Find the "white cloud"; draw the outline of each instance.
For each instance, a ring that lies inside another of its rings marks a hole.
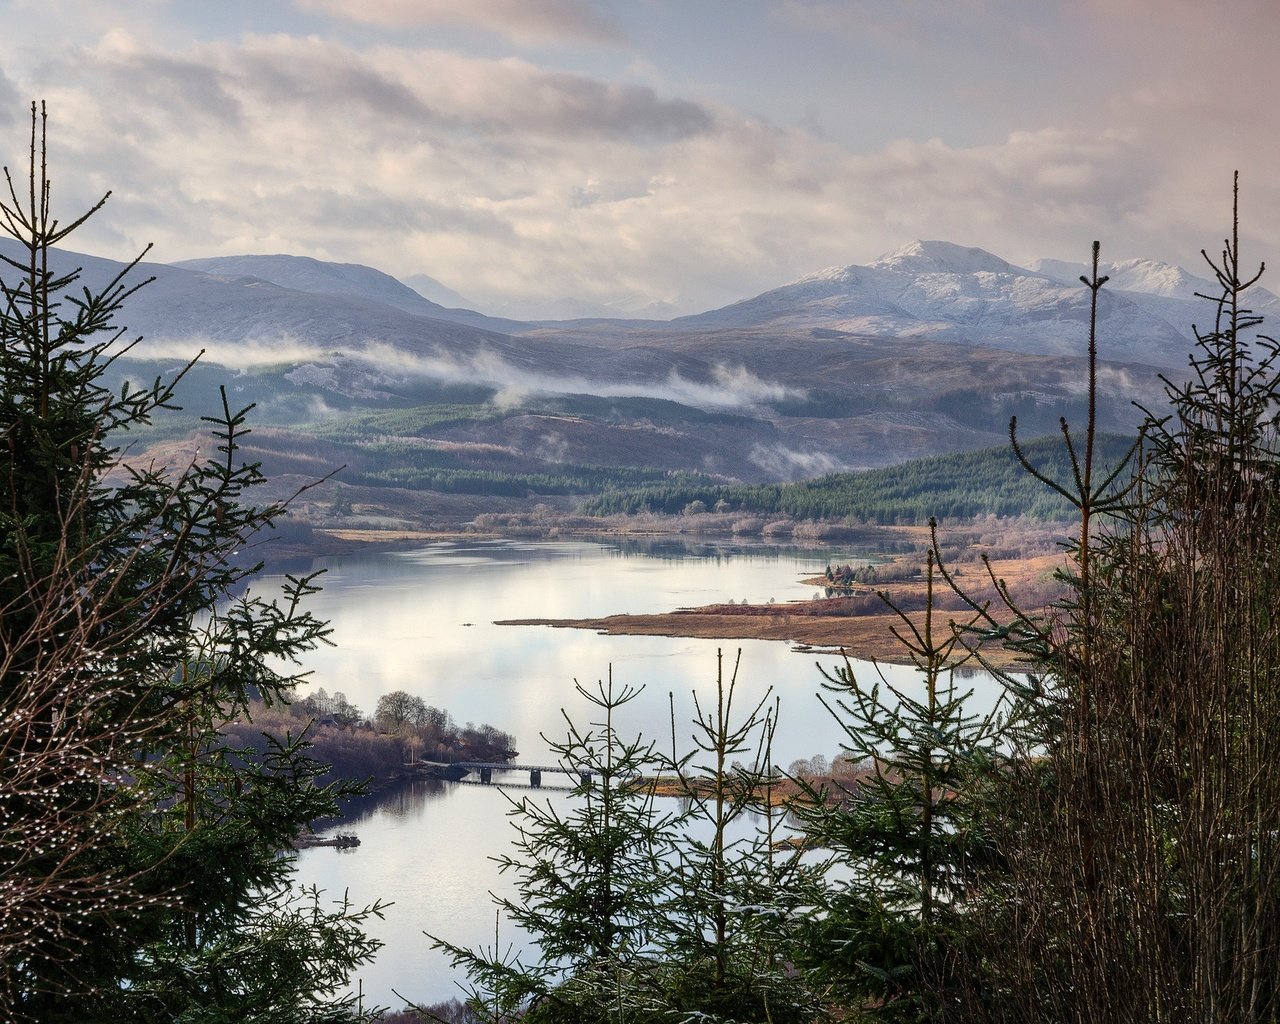
[[[839,471],[843,468],[840,463],[825,453],[794,450],[782,445],[755,444],[749,455],[750,461],[762,469],[771,479],[790,480],[810,479]]]
[[[164,12],[184,5],[150,5],[147,18],[65,2],[24,7],[35,30],[54,19],[91,26],[87,41],[46,34],[42,47],[0,38],[0,118],[17,118],[3,138],[9,164],[21,161],[23,119],[11,108],[13,95],[49,99],[56,202],[67,211],[114,189],[113,201],[75,240],[81,248],[123,258],[153,239],[157,260],[246,252],[288,252],[373,265],[401,277],[424,271],[479,301],[505,302],[512,312],[569,296],[600,303],[651,299],[691,313],[752,294],[828,265],[866,261],[917,236],[984,246],[1016,263],[1042,256],[1084,259],[1090,240],[1101,237],[1109,257],[1147,255],[1194,264],[1199,246],[1213,248],[1228,222],[1230,170],[1242,169],[1247,252],[1270,257],[1280,236],[1280,146],[1266,101],[1280,81],[1276,63],[1262,57],[1276,16],[1253,0],[1232,0],[1232,7],[1256,15],[1259,32],[1212,11],[1188,16],[1200,39],[1146,1],[1084,4],[1079,18],[1106,58],[1102,69],[1080,65],[1087,99],[1064,89],[1048,123],[1019,115],[984,141],[914,138],[905,107],[903,138],[864,150],[734,109],[724,89],[715,103],[693,90],[636,84],[602,68],[419,48],[376,25],[523,23],[517,31],[578,40],[614,31],[597,4],[506,0],[472,3],[309,0],[308,11],[334,19],[314,34],[187,34]],[[866,4],[794,3],[786,22],[832,33]],[[972,0],[948,20],[973,21],[966,42],[1018,7],[1005,0]],[[911,39],[921,68],[941,42],[924,30]],[[944,104],[964,82],[922,80]],[[852,104],[895,104],[889,92],[834,98]],[[1134,48],[1129,70],[1123,51],[1141,25],[1156,42]],[[348,39],[342,22],[360,12],[372,26]],[[875,45],[888,50],[898,30],[886,21]],[[1079,56],[1074,37],[1063,42],[1062,66]],[[1223,91],[1229,78],[1244,85],[1232,103]],[[1025,43],[1037,27],[1028,20],[1015,34]]]

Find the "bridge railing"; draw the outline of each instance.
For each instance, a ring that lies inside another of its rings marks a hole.
[[[509,762],[488,762],[466,761],[449,763],[439,762],[414,762],[405,767],[428,767],[445,770],[462,770],[466,773],[478,772],[480,784],[491,784],[493,771],[527,771],[529,775],[529,786],[536,788],[541,786],[543,773],[559,773],[578,777],[582,785],[590,785],[595,773],[566,767],[562,765],[539,765],[517,764]]]

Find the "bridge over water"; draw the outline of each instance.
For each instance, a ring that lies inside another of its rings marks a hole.
[[[529,786],[536,788],[541,786],[543,773],[558,773],[577,777],[582,784],[589,785],[593,777],[593,773],[557,765],[534,765],[505,762],[436,762],[418,761],[406,764],[406,768],[457,781],[474,772],[478,772],[480,784],[492,784],[493,772],[529,772]]]

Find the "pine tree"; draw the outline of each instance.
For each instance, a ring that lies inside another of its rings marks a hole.
[[[632,1021],[651,1011],[657,998],[651,979],[657,967],[651,944],[657,930],[663,889],[663,864],[676,814],[661,812],[656,803],[656,777],[666,764],[651,740],[623,738],[616,715],[642,692],[641,688],[615,685],[612,671],[591,690],[575,681],[576,690],[597,717],[584,732],[563,710],[567,731],[564,740],[546,739],[560,766],[577,782],[568,805],[558,806],[552,799],[512,798],[510,815],[518,833],[514,853],[497,859],[501,871],[517,874],[517,897],[496,899],[500,915],[534,939],[538,947],[530,962],[509,947],[471,950],[432,936],[434,946],[447,952],[472,980],[471,1004],[495,1021],[516,1013],[529,1022]]]
[[[889,604],[899,620],[893,632],[914,665],[922,691],[890,683],[883,675],[864,683],[847,660],[833,672],[821,669],[829,698],[821,698],[845,731],[844,756],[859,768],[850,782],[836,782],[836,793],[810,786],[810,802],[800,810],[810,842],[830,848],[843,873],[825,887],[823,912],[812,923],[803,961],[814,978],[831,985],[845,1006],[867,1006],[878,1020],[909,1021],[936,1019],[951,992],[954,951],[968,926],[965,903],[972,879],[986,868],[990,853],[984,789],[1000,759],[1001,707],[980,715],[971,710],[972,690],[958,685],[955,672],[973,657],[962,643],[965,625],[939,619],[934,588],[942,586],[935,528],[926,563],[926,604],[917,618]]]
[[[1040,624],[1023,617],[1019,642],[1036,657],[1037,672],[1023,693],[1037,722],[1000,782],[1003,827],[996,838],[1009,863],[1007,885],[991,894],[980,914],[993,940],[974,939],[964,959],[977,981],[964,1008],[966,1019],[1089,1021],[1274,1021],[1280,1014],[1274,955],[1280,940],[1280,712],[1274,683],[1280,675],[1280,593],[1274,568],[1280,561],[1280,348],[1245,305],[1245,294],[1258,278],[1243,275],[1235,218],[1219,259],[1206,258],[1218,281],[1213,330],[1198,332],[1189,383],[1166,383],[1170,409],[1150,412],[1133,485],[1104,493],[1090,483],[1087,457],[1064,486],[1081,510],[1080,534],[1069,552],[1071,598]]]
[[[784,827],[785,810],[774,798],[783,780],[771,762],[772,740],[777,723],[777,700],[769,707],[769,692],[743,714],[734,713],[740,651],[726,680],[723,653],[718,650],[715,704],[705,708],[694,693],[694,753],[681,756],[673,748],[672,767],[689,804],[673,842],[667,872],[668,890],[660,912],[666,925],[656,940],[665,967],[660,976],[661,997],[672,1017],[707,1021],[767,1020],[778,1023],[814,1019],[819,1004],[793,968],[799,954],[800,920],[812,907],[819,872],[803,859],[801,847],[784,841],[795,834]]]
[[[215,726],[248,710],[249,698],[287,699],[297,677],[277,669],[324,639],[328,629],[302,607],[313,580],[292,578],[282,600],[240,593],[256,568],[240,556],[253,537],[285,513],[282,505],[255,506],[246,496],[263,479],[257,467],[238,458],[246,417],[227,406],[210,423],[216,453],[175,471],[131,462],[120,447],[130,430],[173,403],[177,378],[108,391],[104,375],[133,345],[114,321],[137,284],[128,283],[138,260],[97,291],[78,285],[79,271],[56,274],[54,248],[107,201],[64,226],[51,213],[44,111],[33,105],[28,175],[21,186],[7,171],[8,201],[0,201],[0,228],[19,243],[20,257],[0,256],[0,789],[0,1012],[12,1019],[60,1020],[324,1020],[353,1018],[350,1008],[312,997],[336,985],[375,948],[357,927],[369,909],[311,907],[288,892],[289,839],[313,817],[332,811],[337,793],[313,788],[318,769],[295,738],[286,738],[270,759],[251,766],[222,747]]]

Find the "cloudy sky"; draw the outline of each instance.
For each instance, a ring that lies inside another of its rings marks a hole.
[[[12,167],[24,159],[29,101],[48,101],[55,200],[66,215],[97,191],[114,190],[110,206],[76,237],[76,249],[122,259],[150,240],[160,262],[209,255],[283,252],[375,266],[399,277],[425,272],[491,311],[537,316],[559,298],[689,313],[739,299],[827,266],[866,262],[917,237],[981,246],[1019,264],[1043,256],[1083,260],[1094,237],[1111,257],[1149,256],[1198,268],[1199,248],[1218,249],[1229,226],[1231,170],[1241,170],[1245,255],[1280,259],[1280,4],[1270,0],[418,0],[0,0],[0,151]]]

